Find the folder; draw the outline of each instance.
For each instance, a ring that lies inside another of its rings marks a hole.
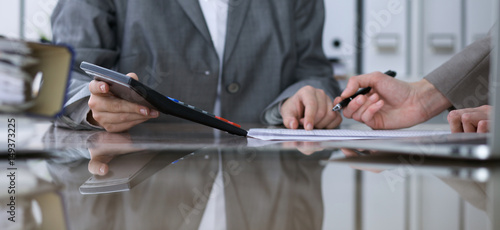
[[[0,57],[0,61],[11,70],[17,70],[12,74],[0,73],[0,78],[7,82],[11,82],[13,88],[20,85],[15,82],[15,78],[25,78],[22,83],[24,95],[7,94],[3,94],[3,100],[0,100],[0,113],[7,114],[17,114],[47,118],[54,118],[62,114],[63,108],[66,98],[70,78],[71,68],[74,60],[74,53],[71,47],[62,45],[56,45],[3,38],[0,38],[0,54],[3,54],[4,58]],[[18,64],[21,62],[16,62],[16,57],[28,60],[29,64]],[[22,98],[23,103],[19,102],[19,98]],[[35,86],[35,81],[40,81]],[[16,93],[16,88],[11,90]],[[5,58],[6,55],[11,57]]]

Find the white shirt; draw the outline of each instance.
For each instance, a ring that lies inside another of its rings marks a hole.
[[[216,115],[220,116],[220,109],[221,79],[223,67],[224,50],[225,46],[227,24],[228,6],[228,0],[199,0],[199,2],[215,48],[219,58],[219,70],[217,96],[213,113]],[[219,151],[219,165],[218,172],[213,185],[199,228],[199,230],[207,230],[218,229],[222,230],[227,229],[226,219],[224,191],[225,184],[222,175],[222,167],[221,154]]]
[[[223,67],[223,62],[225,45],[227,24],[228,6],[228,0],[199,0],[200,5],[205,18],[206,23],[208,27],[213,43],[219,58],[219,70],[217,96],[215,104],[213,113],[218,116],[220,116],[220,98],[222,86],[221,85],[221,79]]]

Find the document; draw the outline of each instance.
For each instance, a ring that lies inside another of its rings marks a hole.
[[[426,136],[435,135],[450,134],[450,131],[436,130],[358,130],[344,129],[322,130],[309,130],[311,131],[300,129],[265,129],[257,128],[255,129],[250,129],[247,136],[250,137],[261,140],[286,141],[316,141],[339,140],[369,139],[394,138],[405,137]]]
[[[11,40],[3,38],[0,38],[0,111],[5,112],[18,112],[33,105],[32,100],[34,100],[31,93],[32,91],[31,87],[33,82],[33,78],[28,72],[26,68],[37,63],[37,60],[31,56],[31,50],[25,42],[17,40]]]

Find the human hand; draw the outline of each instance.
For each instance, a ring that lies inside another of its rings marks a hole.
[[[371,155],[375,153],[375,151],[365,150],[357,149],[353,149],[341,148],[340,150],[346,157],[347,158],[351,158],[362,157]],[[351,168],[362,171],[367,171],[375,173],[379,173],[385,171],[382,169],[378,168],[362,167],[354,165],[350,165]]]
[[[367,95],[360,95],[353,99],[343,111],[344,116],[364,123],[374,129],[396,129],[409,127],[425,121],[438,114],[448,108],[451,104],[436,88],[425,79],[418,82],[410,83],[398,80],[379,72],[378,72],[351,77],[346,88],[341,95],[334,100],[334,104],[338,103],[342,100],[354,94],[359,88],[372,87],[372,89]]]
[[[120,132],[125,131],[138,124],[159,116],[159,112],[137,104],[115,97],[109,90],[109,85],[105,82],[93,80],[89,84],[89,88],[91,95],[88,104],[91,110],[86,118],[91,124],[100,126],[104,128],[109,132]],[[137,74],[129,73],[128,76],[138,80]]]
[[[329,97],[323,90],[315,88],[311,86],[304,86],[294,95],[286,100],[281,107],[280,111],[285,127],[292,129],[297,129],[299,125],[303,125],[304,129],[309,130],[316,128],[323,129],[321,128],[332,129],[338,126],[342,120],[340,113],[332,111],[333,105],[332,101]]]
[[[296,141],[292,142],[284,142],[282,143],[282,147],[285,149],[295,148],[296,149],[303,154],[308,156],[320,151],[322,151],[325,149],[317,142],[311,142]]]
[[[110,133],[102,131],[95,134],[89,138],[89,144],[93,147],[89,147],[90,156],[90,160],[88,166],[89,172],[95,175],[99,175],[103,176],[107,174],[109,170],[108,163],[114,158],[119,155],[121,155],[142,150],[133,146],[129,133]]]
[[[451,129],[452,133],[457,133],[464,132],[471,133],[475,132],[480,133],[485,133],[489,132],[489,117],[491,106],[489,105],[484,105],[479,107],[454,110],[449,113],[447,118]]]

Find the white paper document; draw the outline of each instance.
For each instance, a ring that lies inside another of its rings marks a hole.
[[[255,129],[250,129],[247,136],[250,137],[262,140],[276,140],[282,141],[286,140],[293,141],[315,141],[338,140],[368,139],[392,138],[405,137],[426,136],[435,135],[450,134],[450,131],[436,130],[356,130],[344,129],[322,130],[309,130],[298,129],[294,130],[290,129],[261,129],[257,128]]]

